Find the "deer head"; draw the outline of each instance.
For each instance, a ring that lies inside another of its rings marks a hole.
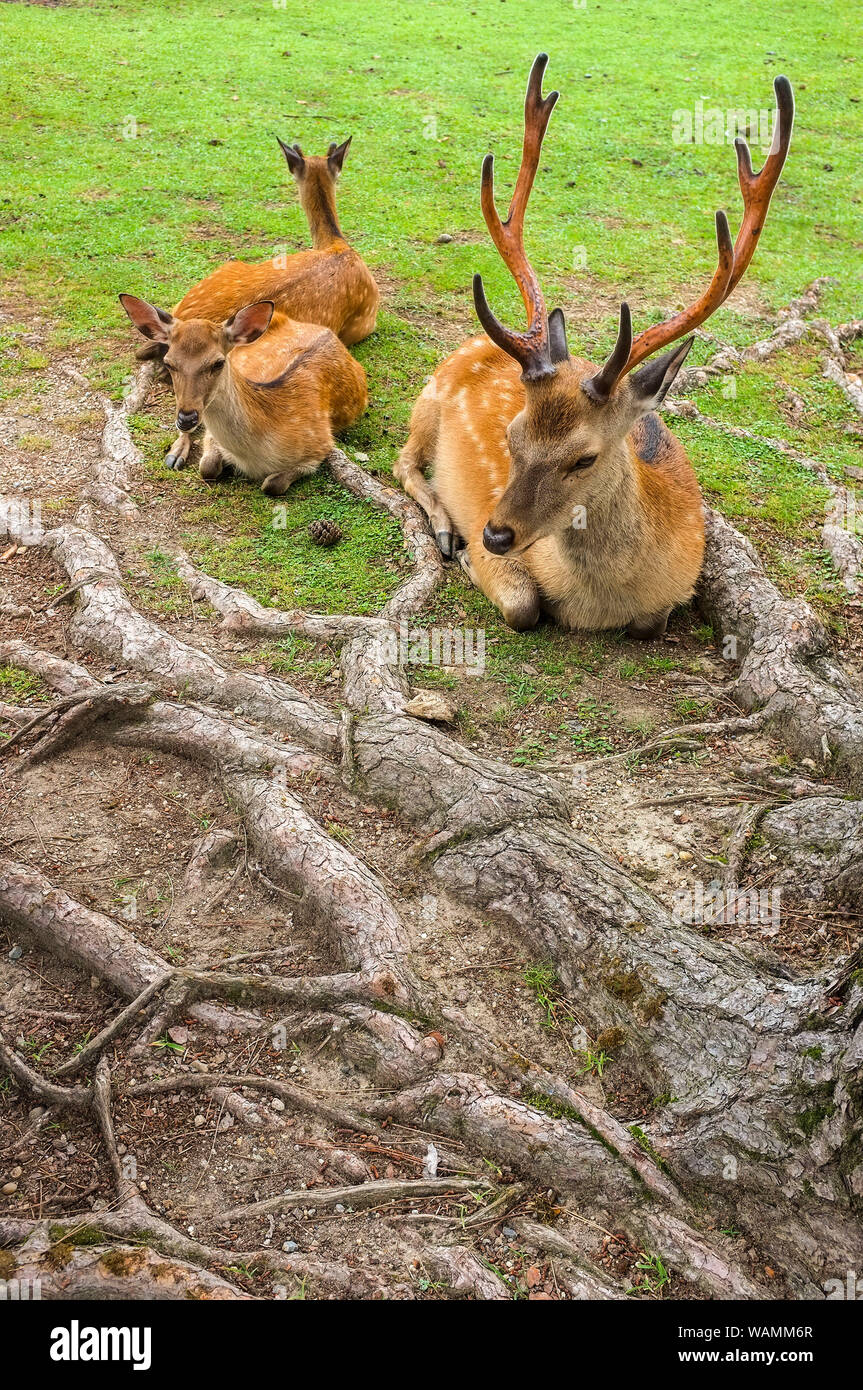
[[[331,143],[326,157],[306,157],[298,144],[287,145],[280,138],[278,142],[283,151],[290,171],[296,180],[301,203],[312,231],[314,246],[322,248],[341,235],[336,209],[335,190],[352,137],[348,137],[341,145]]]
[[[694,303],[664,323],[650,327],[633,338],[629,305],[621,304],[618,338],[612,353],[598,372],[583,360],[570,357],[563,313],[559,308],[547,315],[540,285],[524,251],[524,217],[550,115],[559,93],[542,96],[542,80],[548,57],[540,53],[531,69],[525,102],[525,130],[521,165],[507,219],[502,223],[493,200],[493,155],[486,155],[482,170],[482,211],[493,242],[519,287],[528,317],[528,331],[521,333],[505,328],[490,310],[480,274],[473,277],[474,302],[481,324],[493,342],[520,363],[526,404],[507,429],[512,464],[509,481],[484,531],[484,546],[494,554],[516,553],[543,536],[570,527],[575,506],[588,506],[616,487],[627,460],[626,438],[639,417],[660,406],[693,343],[691,336],[678,343],[723,303],[748,267],[764,224],[769,202],[787,155],[793,119],[793,94],[787,78],[778,76],[774,82],[778,113],[772,148],[760,174],[753,173],[748,147],[742,137],[736,140],[739,181],[744,203],[744,219],[733,246],[726,214],[716,213],[718,264],[710,285]],[[674,342],[679,345],[635,371],[648,356]]]
[[[335,184],[341,174],[343,163],[352,140],[350,135],[341,145],[331,143],[326,157],[305,157],[298,143],[289,145],[276,137],[286,159],[290,171],[299,185],[306,181],[324,181],[330,184]]]
[[[237,346],[254,342],[267,330],[275,308],[271,301],[262,301],[243,308],[224,323],[218,324],[201,319],[180,320],[133,295],[120,294],[120,301],[133,324],[143,336],[166,347],[164,364],[170,373],[177,404],[177,428],[187,434],[198,426],[206,408],[219,386],[229,353]]]

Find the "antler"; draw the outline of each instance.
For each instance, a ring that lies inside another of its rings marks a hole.
[[[533,380],[555,372],[549,353],[547,313],[538,279],[526,256],[524,248],[524,216],[536,173],[543,140],[551,113],[559,95],[557,90],[542,98],[542,80],[549,56],[542,52],[536,58],[531,69],[526,92],[522,161],[507,218],[502,223],[495,204],[493,181],[493,154],[488,154],[483,161],[482,174],[481,205],[485,221],[495,246],[519,287],[529,320],[528,332],[520,333],[505,328],[491,311],[486,298],[481,275],[474,275],[473,289],[476,312],[485,331],[495,343],[520,363],[524,380]]]
[[[583,388],[591,398],[601,403],[607,399],[618,382],[649,355],[677,340],[704,322],[728,297],[740,280],[751,261],[765,221],[771,197],[785,162],[791,139],[794,110],[793,93],[789,79],[779,75],[773,81],[778,111],[771,150],[759,174],[753,172],[749,148],[742,136],[735,139],[740,187],[744,203],[744,217],[733,248],[727,218],[723,212],[716,213],[716,226],[719,255],[717,268],[709,287],[693,304],[667,321],[644,330],[633,339],[628,305],[622,304],[618,337],[614,351],[599,373],[583,383]]]

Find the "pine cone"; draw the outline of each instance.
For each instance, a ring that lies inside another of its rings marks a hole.
[[[311,540],[316,544],[322,546],[332,546],[342,539],[343,533],[339,525],[330,519],[322,518],[309,522],[308,531]]]

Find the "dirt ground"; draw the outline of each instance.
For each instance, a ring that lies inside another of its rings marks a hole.
[[[481,1258],[518,1297],[569,1297],[556,1260],[531,1251],[516,1220],[555,1212],[568,1238],[595,1269],[612,1273],[650,1298],[662,1294],[638,1268],[647,1254],[613,1230],[599,1229],[557,1192],[526,1187],[505,1216],[485,1218],[480,1191],[351,1211],[350,1199],[317,1211],[314,1190],[366,1178],[419,1178],[428,1137],[392,1122],[386,1142],[342,1130],[264,1099],[267,1124],[250,1131],[208,1091],[125,1099],[115,1115],[119,1153],[134,1160],[135,1180],[151,1208],[202,1241],[226,1239],[217,1213],[290,1190],[303,1194],[291,1209],[257,1222],[257,1245],[385,1271],[389,1296],[444,1297],[442,1283],[411,1254],[411,1228],[427,1237],[469,1222]],[[293,920],[290,900],[255,870],[239,816],[203,770],[175,757],[123,750],[108,737],[72,745],[59,757],[28,768],[18,781],[0,777],[0,847],[82,903],[115,918],[169,963],[213,970],[238,957],[257,956],[256,971],[276,976],[321,975],[339,968],[319,939]],[[674,891],[721,877],[728,838],[754,789],[744,766],[776,762],[782,746],[758,733],[741,742],[718,738],[673,754],[632,756],[650,734],[681,722],[681,699],[714,717],[735,709],[725,693],[732,674],[713,645],[694,635],[697,619],[683,618],[651,652],[673,654],[674,667],[647,681],[587,673],[575,699],[552,712],[555,728],[587,701],[613,708],[603,762],[562,754],[563,777],[574,789],[572,824],[586,840],[626,867],[670,908]],[[307,778],[301,797],[321,827],[360,857],[390,888],[409,932],[411,969],[483,1030],[548,1069],[566,1075],[627,1126],[638,1126],[656,1103],[609,1052],[599,1063],[572,1006],[523,943],[446,897],[417,866],[412,839],[390,811],[360,804],[324,778]],[[51,361],[29,388],[0,402],[3,493],[42,499],[44,524],[71,519],[98,452],[104,414],[81,373],[85,360],[48,347],[49,321],[30,316],[26,347]],[[0,1217],[51,1217],[112,1204],[112,1174],[90,1120],[51,1113],[6,1081],[0,1089]],[[192,1019],[172,1028],[136,1058],[115,1052],[115,1087],[180,1071],[262,1072],[296,1082],[320,1097],[357,1106],[373,1087],[367,1073],[335,1050],[330,1020],[310,1016],[279,1053],[265,1034],[211,1034]],[[104,1027],[125,1002],[105,983],[9,931],[0,933],[0,1030],[36,1068],[51,1069]],[[188,597],[167,604],[148,556],[155,536],[168,547],[183,535],[185,502],[165,479],[144,474],[136,486],[141,519],[129,527],[100,512],[96,529],[115,549],[132,600],[178,637],[253,671],[274,670],[258,640],[222,631],[213,609]],[[104,682],[120,681],[128,672],[76,651],[69,635],[65,578],[41,550],[12,547],[0,556],[0,640],[20,639],[84,664]],[[860,945],[860,916],[788,900],[778,932],[768,924],[721,924],[708,930],[801,975]],[[466,745],[503,758],[549,730],[550,712],[529,703],[505,726],[477,723],[495,696],[493,681],[463,681],[457,696],[469,718],[453,731]],[[250,1270],[225,1258],[235,1285],[268,1297],[326,1297],[311,1278]],[[202,902],[183,889],[187,865],[201,839],[215,831],[233,837]],[[485,1176],[473,1154],[451,1137],[440,1140],[439,1175]],[[296,688],[321,697],[337,682],[337,671],[291,672]],[[50,697],[35,681],[2,691],[3,699],[37,708]],[[769,1265],[769,1253],[754,1247],[740,1252],[756,1275]],[[167,424],[165,392],[156,392],[146,412]],[[774,874],[769,864],[747,887],[769,888]],[[247,1234],[228,1229],[227,1242],[248,1248]],[[501,1167],[494,1179],[516,1184],[518,1175]],[[673,1296],[699,1296],[679,1281]]]

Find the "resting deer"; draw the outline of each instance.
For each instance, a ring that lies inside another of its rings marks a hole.
[[[550,115],[559,93],[542,96],[542,78],[548,59],[542,53],[533,64],[527,88],[522,162],[507,220],[502,223],[494,202],[492,154],[485,156],[482,172],[482,211],[494,244],[520,289],[530,325],[524,334],[505,328],[490,311],[479,274],[473,281],[475,308],[486,335],[467,341],[438,368],[413,408],[409,439],[396,466],[397,477],[428,514],[444,556],[452,557],[461,536],[466,544],[457,556],[466,572],[516,630],[535,626],[543,609],[566,628],[597,629],[626,626],[630,635],[648,638],[663,634],[671,608],[690,599],[703,558],[704,530],[699,486],[683,447],[656,414],[692,345],[692,336],[635,372],[641,362],[704,322],[730,295],[752,258],[790,142],[794,98],[787,78],[775,78],[778,118],[773,144],[761,173],[754,175],[746,141],[735,141],[745,216],[733,247],[725,213],[717,212],[718,267],[708,288],[689,308],[633,337],[629,306],[622,303],[617,344],[601,369],[569,354],[562,310],[547,315],[540,285],[523,249],[524,217]],[[433,468],[433,487],[424,477]]]
[[[220,323],[251,303],[270,299],[279,311],[298,321],[319,324],[334,331],[346,345],[356,344],[374,331],[380,298],[378,288],[362,257],[348,244],[341,231],[336,210],[336,186],[352,137],[339,145],[331,144],[326,157],[305,157],[297,144],[290,146],[278,140],[298,187],[300,199],[309,225],[314,249],[275,257],[260,264],[230,260],[192,288],[171,311],[179,319],[203,318]],[[138,350],[138,360],[164,357],[165,344],[155,340]],[[171,467],[178,460],[172,448],[166,459]]]
[[[220,267],[188,292],[171,312],[180,319],[205,317],[220,322],[252,302],[272,299],[277,309],[294,319],[328,327],[349,346],[362,340],[374,330],[380,294],[365,262],[343,237],[336,212],[336,186],[351,139],[339,145],[331,144],[326,157],[304,157],[299,145],[289,146],[278,140],[298,187],[300,200],[309,224],[314,249],[254,264],[232,261]]]
[[[165,345],[164,364],[170,373],[177,402],[177,423],[186,458],[191,433],[202,420],[206,430],[198,472],[205,481],[215,482],[227,463],[259,483],[266,494],[281,495],[298,478],[315,472],[334,446],[333,435],[355,422],[367,405],[366,374],[332,330],[275,315],[271,300],[246,306],[222,324],[199,318],[179,319],[128,293],[119,298],[132,323],[148,340]]]

